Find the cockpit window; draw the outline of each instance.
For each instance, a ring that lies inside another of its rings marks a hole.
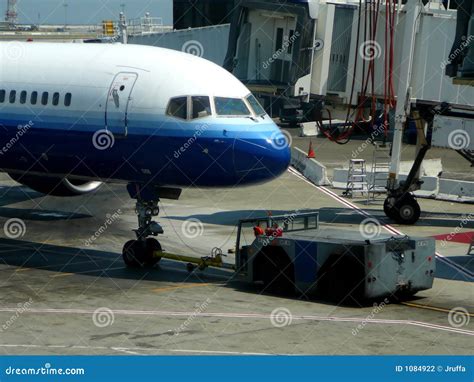
[[[244,101],[242,99],[236,98],[215,97],[215,104],[217,115],[222,116],[246,116],[250,115],[250,112]]]
[[[248,102],[253,110],[255,114],[260,116],[266,114],[265,110],[264,109],[260,104],[256,98],[251,94],[246,98]]]
[[[171,116],[182,119],[187,119],[187,97],[178,97],[170,100],[166,113]]]
[[[192,99],[192,119],[195,119],[205,117],[211,115],[211,110],[209,97],[205,96],[193,96]]]

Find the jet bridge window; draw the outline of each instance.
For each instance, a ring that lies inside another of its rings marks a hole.
[[[193,96],[192,99],[192,119],[195,119],[205,117],[211,115],[211,110],[209,97],[205,96]]]
[[[242,99],[238,98],[215,97],[215,104],[217,115],[222,116],[246,116],[250,115],[250,111]]]
[[[167,110],[166,114],[177,118],[183,119],[187,119],[188,114],[187,109],[187,97],[178,97],[170,100]]]

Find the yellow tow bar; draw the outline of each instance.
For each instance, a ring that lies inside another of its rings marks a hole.
[[[163,259],[163,258],[176,261],[183,262],[187,262],[186,269],[190,272],[197,268],[202,271],[209,267],[218,268],[231,269],[235,269],[235,266],[223,262],[223,254],[221,248],[213,248],[210,256],[206,256],[199,258],[189,256],[173,254],[165,251],[157,251],[153,254],[155,258]]]

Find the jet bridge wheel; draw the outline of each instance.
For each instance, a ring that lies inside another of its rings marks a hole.
[[[163,250],[160,244],[156,239],[151,238],[147,238],[145,241],[141,240],[130,240],[124,245],[122,254],[124,262],[127,267],[133,268],[137,268],[152,267],[158,263],[162,258],[154,256],[155,252]]]
[[[390,203],[388,197],[384,203],[384,211],[386,216],[400,224],[407,225],[412,225],[416,223],[419,219],[421,214],[421,209],[419,204],[415,198],[412,194],[407,193],[398,200],[396,201],[394,206],[390,208]]]

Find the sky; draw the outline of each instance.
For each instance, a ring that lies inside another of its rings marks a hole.
[[[136,18],[144,16],[145,12],[150,12],[151,16],[156,17],[162,17],[165,25],[172,25],[172,0],[18,0],[18,11],[20,23],[33,24],[38,24],[38,19],[43,24],[64,24],[66,16],[65,10],[67,9],[67,20],[68,24],[99,24],[102,20],[111,19],[116,20],[121,9],[121,4],[125,4],[125,12],[128,18]],[[0,0],[0,17],[3,21],[7,5],[7,0]],[[63,6],[66,2],[67,7]]]

